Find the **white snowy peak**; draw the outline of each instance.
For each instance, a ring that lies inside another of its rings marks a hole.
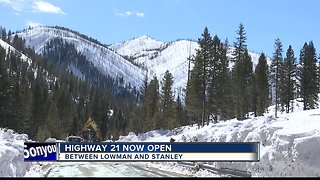
[[[111,49],[122,55],[127,56],[133,57],[137,55],[138,54],[145,52],[144,51],[148,52],[149,51],[160,49],[165,43],[160,41],[158,41],[150,37],[145,35],[146,36],[143,36],[131,39],[131,40],[120,43],[116,43],[109,46],[110,48]]]
[[[17,34],[25,40],[27,46],[34,48],[36,52],[41,54],[43,49],[47,43],[51,40],[55,38],[61,38],[66,42],[74,44],[77,50],[87,57],[88,60],[92,62],[97,69],[103,73],[110,76],[114,78],[123,78],[126,84],[130,83],[133,86],[139,87],[142,83],[144,78],[144,71],[124,58],[118,54],[109,49],[108,47],[93,41],[67,29],[51,27],[43,26],[38,26],[23,31]]]

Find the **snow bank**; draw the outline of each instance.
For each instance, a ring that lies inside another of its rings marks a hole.
[[[246,171],[250,171],[253,176],[320,176],[320,110],[318,109],[309,111],[299,112],[281,116],[277,119],[270,117],[262,117],[244,121],[235,126],[233,130],[229,131],[217,128],[212,128],[213,132],[211,136],[212,141],[221,141],[219,140],[230,142],[238,141],[253,142],[260,142],[260,162],[217,162],[212,164],[218,167],[233,168]],[[314,114],[319,114],[319,115],[314,116]]]
[[[261,117],[255,117],[242,121],[234,119],[215,124],[211,123],[209,125],[199,129],[195,125],[182,127],[173,131],[152,131],[142,134],[135,135],[133,132],[126,136],[120,137],[119,141],[132,141],[159,142],[168,141],[172,137],[176,139],[176,142],[190,142],[194,141],[203,142],[260,142],[260,162],[206,162],[218,168],[231,168],[251,172],[252,176],[281,176],[320,177],[320,109],[306,111],[302,111],[297,107],[296,112],[287,114],[280,114],[277,119],[272,116],[273,111]],[[159,163],[163,166],[167,165],[164,163]]]
[[[135,133],[131,132],[127,135],[129,136],[120,136],[118,141],[121,142],[132,141],[136,142],[149,141],[154,141],[156,138],[158,142],[162,142],[167,141],[169,142],[170,136],[175,135],[176,133],[175,131],[165,130],[154,130],[145,133],[141,133],[137,135]],[[164,138],[164,137],[168,137],[169,139]]]
[[[29,136],[26,134],[19,134],[10,129],[6,129],[0,128],[0,177],[43,177],[42,170],[45,165],[52,163],[53,162],[24,162],[24,142],[35,142],[27,138]],[[65,142],[61,140],[57,140],[53,138],[48,138],[45,142]]]
[[[0,127],[0,176],[3,177],[21,177],[25,175],[26,171],[28,171],[32,165],[30,162],[24,162],[23,152],[24,148],[24,142],[29,140],[28,139],[28,135],[24,134],[18,134],[13,131],[14,130],[6,129],[1,129]]]

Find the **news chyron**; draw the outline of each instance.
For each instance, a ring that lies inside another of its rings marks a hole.
[[[167,142],[105,142],[101,143],[25,143],[24,156],[25,161],[95,161],[145,161],[222,161],[259,161],[259,142],[238,142],[240,143],[232,142],[228,143],[206,142],[175,142],[171,143]]]

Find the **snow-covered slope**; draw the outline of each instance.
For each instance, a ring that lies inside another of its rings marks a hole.
[[[105,74],[115,78],[119,77],[123,77],[125,83],[129,83],[134,86],[140,87],[143,81],[144,77],[144,71],[131,63],[127,60],[123,58],[118,54],[107,48],[103,46],[83,38],[77,34],[70,31],[64,29],[42,26],[38,26],[23,31],[17,34],[21,37],[26,41],[26,45],[34,48],[37,53],[41,53],[44,47],[48,42],[54,38],[58,37],[63,39],[69,43],[73,43],[79,52],[83,53],[87,58],[90,61],[96,66],[98,70]]]
[[[89,40],[85,39],[77,34],[65,29],[42,26],[39,26],[29,29],[17,34],[25,39],[27,45],[35,48],[36,52],[41,53],[43,48],[47,42],[56,37],[61,37],[67,42],[75,44],[77,50],[83,53],[100,71],[113,77],[123,77],[124,81],[139,88],[142,84],[146,73],[144,68],[148,69],[148,75],[149,81],[155,74],[160,82],[161,81],[166,70],[172,73],[174,80],[173,89],[176,95],[182,93],[186,86],[188,75],[189,64],[188,57],[196,54],[196,49],[200,48],[196,41],[188,40],[178,40],[170,42],[163,42],[156,40],[149,36],[142,36],[120,43],[116,43],[106,47]],[[258,63],[259,54],[250,52],[254,66]],[[232,46],[228,52],[228,57],[232,58]],[[140,64],[143,68],[139,67],[134,64]],[[75,74],[79,74],[76,69],[75,70]],[[190,70],[193,67],[191,62]],[[129,61],[135,62],[133,64]]]
[[[120,137],[119,141],[123,142],[127,141],[140,142],[138,141],[151,142],[168,142],[172,136],[178,142],[193,142],[196,138],[198,142],[260,142],[260,162],[204,162],[207,164],[219,168],[228,168],[251,172],[252,176],[259,177],[263,176],[268,177],[298,176],[303,177],[320,177],[320,109],[302,111],[302,103],[295,101],[295,112],[287,114],[280,114],[278,118],[273,118],[274,110],[274,106],[270,107],[268,113],[261,117],[255,117],[242,121],[234,119],[215,124],[211,123],[208,126],[198,129],[196,125],[182,127],[172,130],[158,130],[136,135],[130,132],[127,136]],[[179,169],[179,164],[175,163],[159,163],[156,165],[166,169]],[[150,167],[156,164],[150,163]]]
[[[118,53],[124,56],[134,60],[135,63],[142,64],[148,69],[148,76],[150,80],[155,74],[160,81],[161,81],[166,70],[172,73],[174,80],[173,89],[175,92],[175,94],[183,92],[181,90],[186,87],[188,72],[188,66],[189,64],[187,59],[190,55],[195,54],[195,50],[198,46],[196,42],[187,40],[180,40],[167,43],[155,40],[148,36],[143,36],[121,43],[117,43],[110,46],[110,48],[114,50]]]
[[[169,42],[161,42],[154,39],[148,36],[144,36],[136,38],[120,43],[116,43],[109,46],[111,50],[112,49],[119,54],[127,58],[132,60],[136,63],[147,67],[149,79],[151,79],[153,75],[157,76],[158,80],[162,80],[164,74],[167,69],[172,74],[174,79],[173,89],[176,95],[179,93],[183,93],[182,89],[185,89],[187,83],[189,62],[188,57],[196,54],[196,49],[200,48],[196,41],[188,40],[180,40]],[[253,62],[254,68],[258,62],[260,54],[249,52]],[[227,55],[230,59],[232,56],[232,52],[233,48],[230,47]],[[193,67],[191,62],[191,64],[190,69],[194,68]],[[230,68],[232,65],[230,63]]]
[[[1,39],[0,40],[0,46],[6,50],[6,54],[7,53],[10,51],[11,51],[15,52],[21,55],[21,59],[28,62],[29,64],[29,66],[32,62],[30,58],[29,58],[25,55],[16,50],[14,47],[5,42]]]

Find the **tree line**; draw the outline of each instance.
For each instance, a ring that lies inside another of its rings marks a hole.
[[[236,40],[233,44],[232,57],[228,58],[227,53],[229,49],[228,41],[222,42],[217,35],[211,36],[206,26],[198,41],[199,47],[194,55],[190,59],[194,66],[190,73],[191,77],[188,80],[186,98],[186,104],[188,123],[197,123],[199,127],[204,126],[205,122],[209,123],[210,120],[224,120],[234,118],[241,120],[248,118],[251,114],[255,116],[261,116],[268,111],[268,107],[273,104],[275,105],[275,118],[278,111],[288,113],[293,110],[294,98],[303,103],[303,110],[313,109],[318,107],[317,103],[318,99],[320,74],[316,51],[312,41],[304,44],[300,52],[298,62],[291,44],[288,48],[284,57],[281,39],[275,38],[274,51],[270,66],[268,64],[266,55],[261,53],[256,67],[253,67],[252,59],[248,51],[246,41],[247,38],[243,23],[241,23],[237,32]]]
[[[131,131],[137,133],[144,132],[156,129],[172,129],[178,127],[182,125],[187,125],[186,116],[186,112],[182,102],[182,99],[179,94],[175,99],[174,93],[172,88],[173,82],[173,77],[171,73],[167,70],[164,75],[160,82],[155,75],[152,78],[149,83],[147,75],[146,75],[143,86],[141,88],[141,101],[134,107],[129,116],[128,121],[128,127],[127,132]]]

